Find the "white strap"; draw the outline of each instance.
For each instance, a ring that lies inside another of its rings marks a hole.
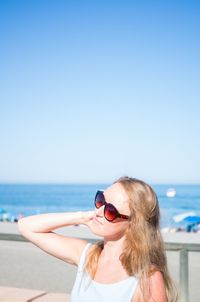
[[[89,248],[91,245],[91,243],[88,243],[84,248],[81,254],[81,255],[78,267],[78,271],[82,271],[84,268],[84,266],[86,258],[87,252]]]

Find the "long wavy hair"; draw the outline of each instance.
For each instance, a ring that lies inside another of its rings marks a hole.
[[[167,266],[167,260],[164,248],[164,245],[160,231],[160,213],[158,201],[156,194],[150,186],[141,180],[125,176],[120,178],[113,183],[120,183],[126,192],[129,198],[130,218],[129,226],[126,233],[124,248],[123,252],[120,257],[121,262],[128,275],[138,277],[140,281],[140,285],[145,301],[149,296],[151,291],[149,277],[156,271],[161,272],[165,285],[168,302],[173,302],[177,301],[177,291],[170,277]],[[98,259],[104,246],[104,242],[99,242],[93,246],[88,256],[85,268],[94,279],[98,263]]]

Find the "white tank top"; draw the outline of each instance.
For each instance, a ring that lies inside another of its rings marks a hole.
[[[87,251],[91,244],[89,242],[85,247],[81,255],[76,278],[71,294],[70,298],[70,302],[106,302],[114,300],[116,302],[131,302],[135,292],[138,283],[138,279],[133,276],[129,277],[126,279],[115,283],[107,284],[103,284],[95,281],[91,279],[90,275],[84,270],[84,265],[86,258]]]

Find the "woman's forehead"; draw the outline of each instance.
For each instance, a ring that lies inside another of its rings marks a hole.
[[[119,183],[115,183],[109,187],[104,191],[104,195],[108,203],[109,202],[114,202],[123,203],[128,201],[128,196],[122,185]]]

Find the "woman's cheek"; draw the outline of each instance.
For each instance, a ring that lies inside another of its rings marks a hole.
[[[93,233],[98,236],[103,237],[114,237],[119,234],[123,235],[124,231],[125,233],[126,228],[124,228],[120,225],[114,223],[110,223],[106,221],[104,224],[98,224],[94,222],[91,224],[90,228]]]

